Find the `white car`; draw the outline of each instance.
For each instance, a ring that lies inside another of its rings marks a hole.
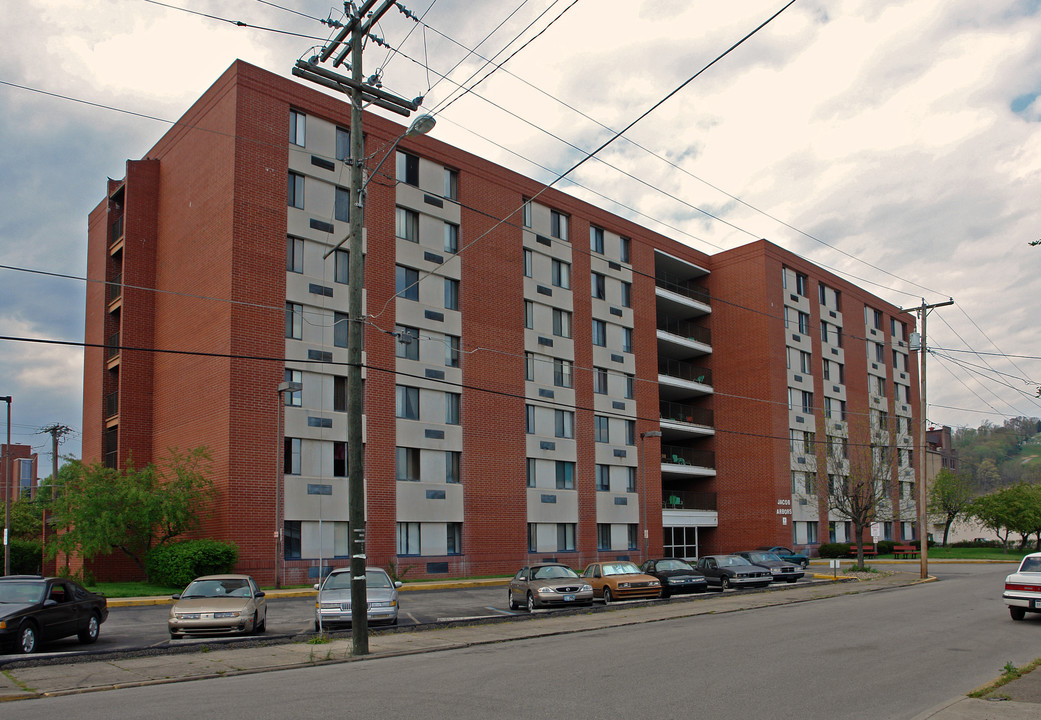
[[[1018,621],[1024,619],[1026,612],[1041,612],[1041,553],[1034,553],[1025,556],[1016,572],[1009,575],[1005,579],[1003,599],[1008,608],[1012,619]]]

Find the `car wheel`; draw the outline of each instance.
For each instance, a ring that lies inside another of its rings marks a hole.
[[[532,593],[528,591],[527,598],[527,609],[530,614],[535,611],[536,606],[534,597]]]
[[[609,605],[613,600],[612,595],[610,588],[605,587],[603,593],[603,601],[605,605]]]
[[[794,577],[792,578],[788,578],[787,581],[789,583],[793,583],[797,582],[798,578]]]
[[[519,607],[518,603],[515,600],[512,588],[510,588],[508,592],[508,606],[510,610],[517,610]]]
[[[178,640],[184,637],[182,634],[176,633],[171,632],[170,635],[171,640]]]
[[[321,632],[321,628],[318,620],[314,620],[314,630],[317,634],[317,632]]]
[[[100,619],[97,613],[92,613],[85,628],[78,633],[78,639],[80,643],[88,644],[93,643],[98,639],[100,628]]]
[[[262,620],[260,620],[259,625],[255,622],[254,625],[254,629],[255,633],[261,634],[266,632],[266,610],[264,616]]]
[[[725,576],[721,576],[720,581],[721,590],[725,591],[730,588],[731,585],[729,576],[723,575]]]
[[[36,626],[30,622],[23,625],[18,635],[17,650],[25,655],[31,653],[36,649],[38,637]]]
[[[1009,606],[1009,610],[1010,614],[1012,620],[1016,621],[1020,621],[1025,618],[1026,612],[1024,608],[1013,606]]]
[[[800,562],[801,567],[805,568],[808,567],[809,561],[808,559],[805,559]]]

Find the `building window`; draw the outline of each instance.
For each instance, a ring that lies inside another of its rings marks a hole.
[[[607,551],[611,549],[611,528],[610,524],[602,523],[598,523],[596,527],[597,529],[597,549],[600,551]]]
[[[566,241],[569,239],[568,230],[569,217],[555,210],[551,210],[551,235],[556,238]]]
[[[624,377],[625,377],[625,393],[624,397],[627,399],[634,399],[634,395],[635,375],[626,373]]]
[[[810,330],[810,314],[799,311],[798,314],[798,324],[799,332],[803,334],[809,334]]]
[[[348,340],[349,326],[348,315],[338,312],[334,312],[333,341],[335,347],[348,348]]]
[[[795,273],[796,281],[796,291],[799,296],[807,297],[807,291],[808,280],[806,275],[799,272]]]
[[[573,363],[568,360],[558,358],[554,358],[553,362],[554,370],[554,385],[558,387],[570,388],[573,387]]]
[[[633,551],[638,549],[638,524],[627,524],[627,535],[628,549]]]
[[[526,300],[524,301],[525,319],[525,323],[524,327],[527,329],[533,329],[533,325],[534,305],[532,301]]]
[[[632,337],[632,328],[623,327],[623,337],[622,348],[623,352],[629,353],[633,352]]]
[[[536,458],[526,458],[526,481],[527,487],[532,488],[536,487]]]
[[[418,285],[419,279],[417,270],[399,265],[396,268],[396,295],[404,299],[418,301],[419,299],[419,289]]]
[[[534,354],[530,352],[525,352],[525,381],[534,381],[534,362],[535,364]]]
[[[447,199],[454,200],[458,200],[458,171],[450,168],[444,168],[444,183],[443,196]]]
[[[448,367],[458,368],[460,365],[460,337],[451,335],[445,335],[445,365]]]
[[[606,369],[593,367],[593,390],[595,394],[608,394],[608,374]]]
[[[444,251],[450,253],[457,253],[459,245],[459,226],[455,224],[446,222],[444,225]]]
[[[529,249],[523,249],[523,272],[525,277],[533,277],[533,252]]]
[[[397,522],[397,529],[398,533],[397,550],[398,555],[421,555],[421,524],[418,522]]]
[[[810,353],[803,351],[799,351],[800,359],[800,372],[807,374],[812,374],[812,357]]]
[[[295,339],[302,339],[303,313],[302,305],[297,303],[286,303],[286,321],[285,334],[286,338]]]
[[[459,280],[448,278],[444,278],[444,308],[450,310],[459,310]]]
[[[557,551],[575,551],[575,535],[576,525],[573,523],[559,523],[557,526]]]
[[[594,271],[591,274],[591,283],[592,297],[597,299],[606,300],[606,279],[604,275]]]
[[[445,392],[445,420],[446,424],[455,425],[460,425],[461,396],[459,393],[449,392]]]
[[[449,522],[447,525],[447,553],[453,555],[462,554],[462,523],[458,522]]]
[[[457,484],[461,482],[461,453],[457,451],[446,451],[445,457],[446,465],[446,482],[450,484]]]
[[[636,493],[636,468],[628,465],[625,469],[626,473],[626,492],[631,493]]]
[[[418,388],[400,385],[396,385],[396,417],[402,419],[419,420],[419,407],[420,397]]]
[[[592,343],[596,346],[606,347],[607,341],[606,323],[602,320],[592,319]]]
[[[801,391],[801,411],[806,414],[813,414],[813,393],[808,391]]]
[[[571,326],[572,314],[568,311],[560,309],[554,308],[552,312],[553,326],[553,334],[559,337],[570,338],[572,334]]]
[[[395,356],[401,358],[413,360],[419,360],[419,332],[417,328],[400,326],[395,326],[395,333],[397,337],[395,344]]]
[[[333,401],[333,408],[334,412],[346,412],[347,408],[347,378],[342,376],[334,376]]]
[[[396,207],[396,238],[403,239],[415,243],[419,243],[419,215],[415,211],[400,207]]]
[[[537,547],[537,524],[533,523],[527,523],[528,552],[536,553]]]
[[[575,463],[568,461],[555,461],[555,471],[556,489],[565,489],[570,490],[574,489],[574,479]]]
[[[303,147],[306,143],[306,116],[301,112],[294,110],[290,110],[290,135],[289,139],[291,144]]]
[[[295,383],[301,387],[300,389],[293,391],[287,391],[283,393],[284,399],[284,404],[288,406],[300,407],[302,404],[302,372],[298,370],[285,369],[285,381],[288,383]]]
[[[400,447],[396,447],[396,479],[400,481],[420,481],[420,448]]]
[[[629,446],[635,446],[636,435],[635,420],[628,419],[624,420],[625,436],[626,437],[625,444]]]
[[[571,266],[567,263],[556,259],[552,259],[551,279],[552,285],[566,289],[570,289],[570,274]]]
[[[301,522],[286,520],[284,523],[283,533],[284,557],[286,560],[301,559]]]
[[[631,294],[632,288],[631,283],[623,281],[621,284],[621,303],[623,307],[630,308],[632,307],[632,301]]]
[[[289,475],[297,475],[301,474],[301,438],[286,437],[284,440],[284,474]]]
[[[342,161],[350,159],[351,148],[350,135],[350,130],[341,127],[337,127],[335,141],[335,155],[336,159]]]
[[[530,199],[524,198],[522,204],[522,225],[526,228],[531,228],[532,224],[532,205]]]
[[[288,172],[288,206],[301,209],[304,209],[304,176],[293,172]]]
[[[299,273],[303,273],[303,259],[304,243],[303,239],[287,236],[287,254],[286,269],[288,272]]]
[[[609,421],[609,417],[597,415],[594,418],[594,441],[601,443],[610,443]]]
[[[399,150],[396,155],[396,177],[397,181],[413,186],[419,187],[419,160],[418,156]]]
[[[599,254],[604,254],[604,230],[594,226],[590,226],[590,251]]]
[[[559,438],[570,439],[574,439],[574,413],[571,411],[559,410],[555,410],[555,436]]]
[[[334,208],[334,216],[335,220],[343,222],[349,222],[350,202],[350,189],[337,186],[335,187]]]
[[[631,253],[631,239],[626,237],[620,237],[620,261],[626,263],[630,263]]]
[[[525,405],[525,432],[528,434],[535,434],[535,407],[531,405]]]
[[[348,477],[347,451],[347,446],[345,441],[333,441],[333,477]]]
[[[596,490],[601,491],[610,491],[610,466],[601,464],[596,464],[595,469],[595,474]]]
[[[884,364],[885,360],[884,349],[884,345],[881,343],[874,343],[875,355],[875,360],[876,362]]]
[[[345,284],[349,283],[349,252],[338,248],[334,253],[334,281],[338,283]]]

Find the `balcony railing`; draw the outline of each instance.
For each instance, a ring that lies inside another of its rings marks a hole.
[[[666,401],[659,401],[660,420],[669,420],[711,427],[713,423],[713,413],[711,409],[699,408],[685,404]]]
[[[662,447],[662,464],[669,464],[698,467],[715,468],[715,463],[714,452],[701,450],[696,450],[681,446],[676,446],[666,445]]]
[[[710,296],[707,288],[693,281],[681,278],[668,272],[661,271],[656,274],[655,282],[657,286],[670,291],[684,296],[704,304],[710,304]]]
[[[658,374],[707,385],[712,385],[712,377],[711,370],[697,366],[685,361],[666,359],[660,359],[658,365]]]
[[[107,301],[110,305],[112,303],[121,297],[122,289],[122,276],[121,273],[113,277],[107,284]]]
[[[116,332],[107,339],[106,344],[106,359],[110,360],[118,356],[120,351],[120,333]]]
[[[113,245],[124,236],[124,216],[120,215],[110,227],[109,238],[109,246]]]
[[[682,491],[671,491],[663,494],[662,503],[664,509],[710,510],[717,511],[717,494],[712,492]]]
[[[112,392],[105,396],[105,407],[106,409],[105,418],[108,419],[112,418],[118,415],[119,409],[119,404],[118,391],[116,392]]]
[[[707,345],[711,345],[711,336],[710,329],[687,320],[659,320],[657,328],[671,334],[686,338],[691,341],[698,342]]]

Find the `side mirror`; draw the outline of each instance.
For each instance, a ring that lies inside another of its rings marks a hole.
[[[181,599],[181,595],[179,594],[175,594],[171,596],[172,601],[173,600],[179,600]]]
[[[265,597],[265,592],[261,590],[255,593],[255,597],[257,598],[261,598]]]
[[[316,591],[320,589],[320,585],[319,583],[315,583],[313,586],[314,590],[316,590]]]
[[[394,587],[396,588],[400,588],[403,586],[403,582],[399,581],[394,581]]]

